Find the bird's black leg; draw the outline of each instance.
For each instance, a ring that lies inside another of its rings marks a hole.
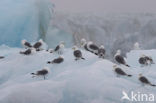
[[[44,81],[46,79],[44,75]]]

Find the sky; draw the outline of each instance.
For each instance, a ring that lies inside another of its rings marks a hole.
[[[150,12],[155,13],[156,11],[156,0],[52,0],[52,1],[55,5],[55,9],[56,11],[71,12],[87,12],[100,14],[105,13],[136,13],[140,12],[138,13]]]

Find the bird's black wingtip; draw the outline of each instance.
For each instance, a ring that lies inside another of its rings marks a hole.
[[[52,61],[48,61],[47,64],[50,64],[51,62]]]
[[[31,73],[31,75],[35,75],[35,73]]]
[[[86,59],[82,57],[81,59],[85,60]]]
[[[132,77],[132,75],[127,75],[128,77]]]
[[[151,86],[156,87],[156,85],[155,84],[151,84]]]
[[[127,64],[126,65],[127,67],[131,67]]]

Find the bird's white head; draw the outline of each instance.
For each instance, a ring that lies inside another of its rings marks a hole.
[[[43,44],[45,42],[41,39],[38,41]]]
[[[103,44],[102,46],[101,44],[100,49],[104,49],[105,48]]]
[[[115,65],[113,67],[114,69],[118,67],[119,66]]]
[[[60,54],[59,58],[63,58],[62,54],[61,56]]]
[[[140,77],[143,75],[140,73],[139,76]]]
[[[71,49],[76,50],[79,48],[76,46],[77,45],[73,46],[73,48]]]
[[[120,55],[121,55],[121,50],[117,50],[116,54],[115,55],[115,56]]]
[[[66,42],[62,41],[60,43],[60,48],[64,48],[65,47],[65,43]]]
[[[26,40],[23,40],[20,42],[24,45],[27,41]]]
[[[85,45],[87,43],[86,40],[87,39],[82,38],[81,41],[81,46]]]
[[[134,45],[134,49],[137,50],[141,49],[140,48],[140,46],[138,42],[137,41]]]
[[[51,71],[49,67],[44,67],[43,69],[47,70],[49,74],[50,72]]]

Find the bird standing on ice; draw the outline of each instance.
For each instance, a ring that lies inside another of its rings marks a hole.
[[[92,43],[94,42],[91,42],[91,41],[87,43],[87,42],[84,38],[82,39],[81,40],[81,47],[82,47],[87,51],[89,51],[95,54],[95,55],[99,55],[98,54],[99,47],[96,45]]]
[[[145,85],[155,86],[156,86],[156,85],[152,84],[146,77],[141,74],[139,74],[139,80],[143,85],[147,84]]]
[[[32,48],[30,49],[28,49],[24,51],[20,51],[20,54],[29,55],[36,53],[36,49]]]
[[[140,60],[138,60],[141,65],[141,66],[145,66],[153,64],[155,64],[152,58],[153,57],[147,56],[143,54],[139,59]]]
[[[63,53],[64,48],[65,46],[64,47],[65,43],[66,42],[61,41],[63,42],[60,42],[60,44],[56,46],[55,50],[54,51],[58,53],[60,55],[64,54]]]
[[[59,64],[63,62],[64,60],[65,59],[61,56],[59,56],[59,57],[51,61],[48,61],[47,64]]]
[[[141,49],[139,43],[137,41],[134,45],[133,49],[136,50],[140,50]]]
[[[32,77],[39,76],[43,76],[45,81],[46,77],[46,76],[49,72],[50,74],[50,69],[47,67],[45,67],[45,68],[41,70],[36,72],[37,73],[32,73],[30,74],[34,76]]]
[[[96,45],[91,41],[87,43],[87,47],[89,51],[90,51],[96,55],[98,55],[99,47]]]
[[[83,58],[82,53],[80,50],[79,51],[77,46],[74,46],[72,49],[74,50],[73,55],[74,55],[76,59],[74,60],[78,60],[81,59],[85,60],[85,58]]]
[[[42,39],[40,39],[40,40],[33,45],[33,47],[37,50],[35,51],[39,51],[43,49],[41,48],[44,43]]]
[[[28,42],[26,40],[22,40],[21,42],[22,46],[26,49],[28,49],[32,48],[32,45]]]
[[[126,73],[120,68],[116,65],[113,66],[114,70],[114,71],[117,75],[118,77],[119,75],[126,76],[130,77],[133,76]]]
[[[106,52],[104,47],[105,46],[101,45],[98,51],[98,54],[99,58],[103,58],[104,60],[105,52]]]
[[[126,65],[126,60],[125,62],[124,57],[121,56],[121,50],[117,50],[116,55],[115,53],[114,59],[115,59],[117,63],[122,64],[128,67],[130,67],[127,63]]]
[[[139,58],[138,62],[142,65],[140,66],[147,66],[148,65],[147,60],[145,57],[147,56],[143,55]]]

